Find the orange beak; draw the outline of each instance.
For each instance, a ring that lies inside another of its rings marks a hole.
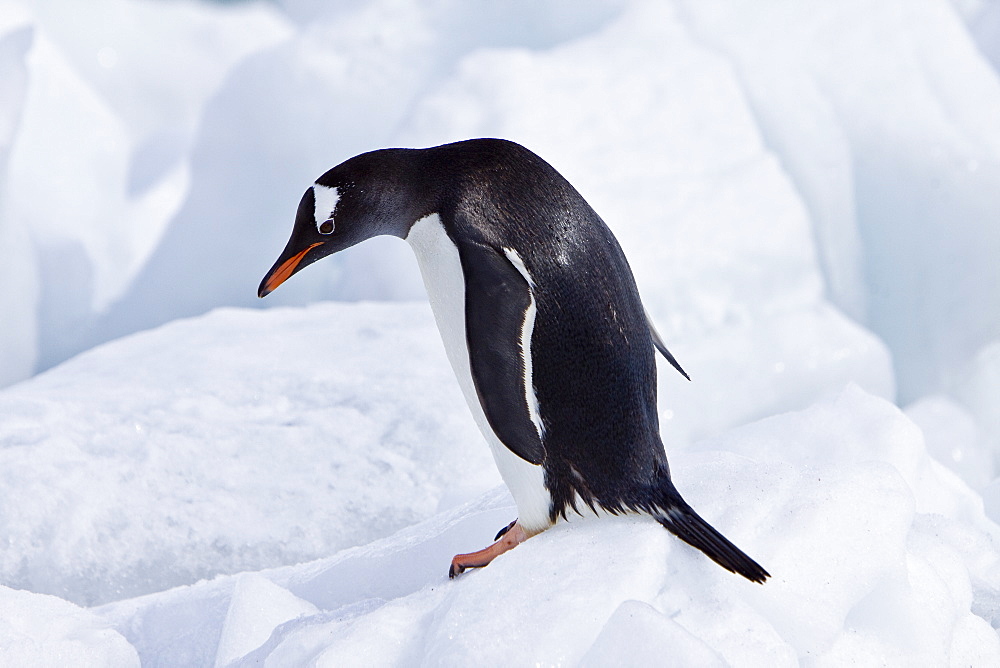
[[[323,244],[323,242],[317,242],[310,245],[306,248],[288,259],[270,273],[265,279],[257,295],[262,298],[274,290],[293,274],[306,255],[314,248]]]

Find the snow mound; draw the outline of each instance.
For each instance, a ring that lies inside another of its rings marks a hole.
[[[119,633],[112,629],[95,614],[56,597],[11,589],[0,585],[0,665],[60,668],[68,665],[99,668],[139,667],[140,663],[138,653]]]
[[[0,531],[21,548],[0,555],[0,574],[8,585],[58,595],[84,605],[148,593],[210,576],[301,562],[376,539],[466,500],[500,482],[498,474],[460,395],[427,305],[395,303],[323,303],[304,308],[282,308],[265,311],[223,309],[106,344],[0,394]],[[689,384],[668,367],[661,369],[661,409],[665,440],[676,451],[700,435],[717,433],[758,416],[789,409],[855,381],[879,387],[888,376],[884,350],[859,329],[846,327],[843,341],[831,336],[843,322],[831,309],[820,310],[793,319],[797,337],[769,337],[774,355],[759,358],[765,373],[736,375],[726,365],[728,353],[713,356],[713,350],[740,351],[738,345],[712,338],[691,349],[689,369],[703,377]],[[838,358],[812,361],[830,345],[846,351]],[[773,370],[774,359],[788,361],[780,374]],[[769,373],[780,375],[781,384],[768,384]],[[711,412],[701,409],[708,401],[719,407]]]
[[[89,351],[60,367],[0,393],[0,534],[19,548],[0,555],[0,572],[5,583],[90,604],[151,592],[219,573],[249,570],[307,560],[380,537],[470,497],[500,482],[487,450],[471,446],[481,441],[457,388],[426,304],[326,304],[298,310],[275,309],[264,314],[224,309],[198,320],[181,321]],[[450,461],[461,465],[462,477],[454,481]]]
[[[410,665],[421,662],[439,665],[600,664],[617,649],[627,665],[639,665],[671,643],[687,665],[792,665],[807,659],[826,666],[858,663],[991,665],[1000,660],[1000,640],[994,627],[1000,619],[1000,528],[985,519],[975,494],[927,454],[920,432],[897,408],[858,389],[851,388],[802,412],[779,415],[698,443],[696,449],[670,457],[675,480],[692,505],[769,569],[774,577],[761,587],[724,571],[645,517],[573,519],[533,538],[482,569],[449,581],[446,572],[451,554],[483,545],[515,512],[509,496],[501,489],[381,540],[313,563],[203,583],[96,609],[97,613],[122,632],[145,659],[206,665]],[[246,609],[274,612],[254,634],[268,639],[236,661],[228,643],[234,622]]]

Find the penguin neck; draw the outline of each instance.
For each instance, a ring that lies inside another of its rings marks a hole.
[[[352,167],[358,177],[357,187],[364,189],[371,188],[372,194],[377,193],[381,200],[375,207],[381,214],[378,234],[388,234],[407,240],[416,222],[437,213],[440,206],[440,180],[433,177],[428,167],[427,157],[423,149],[384,149],[355,157]]]

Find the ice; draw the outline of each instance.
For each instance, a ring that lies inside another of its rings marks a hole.
[[[860,0],[817,8],[792,2],[781,3],[763,13],[755,3],[682,2],[694,31],[734,59],[774,150],[798,183],[815,184],[817,167],[828,166],[835,178],[824,194],[832,194],[849,176],[854,202],[844,201],[816,220],[817,226],[836,222],[853,203],[861,249],[837,242],[820,252],[848,275],[860,256],[866,296],[864,324],[882,337],[893,351],[901,400],[908,402],[949,385],[978,348],[998,336],[1000,265],[995,262],[1000,236],[994,213],[1000,204],[1000,127],[994,122],[1000,107],[1000,81],[973,43],[949,2],[885,2],[874,9]],[[808,104],[789,106],[790,95],[800,90]],[[802,190],[815,206],[822,204],[811,185]],[[832,233],[819,228],[816,240],[825,245]],[[822,158],[804,163],[803,156],[815,152]],[[850,175],[846,174],[845,150],[850,160]],[[852,18],[864,14],[863,25]]]
[[[117,297],[137,269],[144,253],[155,240],[131,216],[161,227],[172,205],[177,205],[184,191],[184,175],[180,172],[133,202],[124,197],[130,147],[125,129],[116,115],[78,76],[43,31],[38,30],[26,60],[29,79],[17,138],[11,148],[4,187],[4,216],[29,230],[37,253],[41,286],[37,310],[40,354],[42,365],[52,349],[60,350],[93,313]]]
[[[264,644],[278,625],[302,616],[313,615],[319,612],[315,606],[297,597],[263,577],[252,573],[247,573],[240,576],[235,582],[218,647],[215,664],[219,668],[226,666]]]
[[[9,213],[6,179],[10,154],[23,110],[27,76],[24,58],[31,45],[34,34],[26,16],[5,4],[0,6],[0,283],[6,287],[0,293],[0,321],[4,322],[0,330],[0,388],[33,374],[37,355],[37,309],[38,289],[37,266],[33,254],[27,229],[22,223]]]
[[[955,393],[976,418],[977,424],[991,444],[996,467],[1000,470],[1000,403],[997,399],[1000,395],[1000,340],[996,340],[983,347],[970,362],[963,377],[956,385]]]
[[[907,415],[921,428],[929,451],[933,457],[959,475],[972,489],[980,490],[995,478],[994,456],[972,415],[958,403],[946,396],[936,395],[923,398],[906,408]]]
[[[19,134],[11,152],[7,181],[7,215],[28,224],[39,248],[43,275],[42,309],[63,310],[64,320],[53,325],[79,324],[93,310],[98,309],[115,297],[136,268],[129,262],[143,243],[144,226],[136,225],[127,217],[124,184],[127,177],[129,144],[125,129],[111,109],[77,76],[65,58],[41,30],[28,57],[30,79]],[[59,253],[57,266],[47,266],[43,260]],[[74,113],[68,116],[61,110],[72,106]]]
[[[985,56],[993,65],[1000,72],[1000,4],[994,0],[952,0],[955,7],[969,26],[970,33]]]
[[[188,1],[167,3],[120,0],[95,0],[84,7],[72,0],[48,0],[32,4],[32,11],[43,31],[56,43],[82,79],[100,95],[122,120],[136,149],[133,168],[149,176],[133,181],[132,188],[140,191],[173,166],[168,163],[156,165],[151,155],[144,155],[150,145],[171,139],[178,145],[163,148],[163,157],[172,154],[174,163],[184,158],[199,121],[205,100],[212,95],[232,67],[248,55],[289,38],[294,29],[283,15],[263,2],[245,2],[230,6]],[[169,50],[170,58],[163,58],[164,51]],[[78,29],[86,21],[88,30]]]
[[[26,58],[27,82],[21,117],[2,183],[4,218],[28,234],[34,246],[18,255],[38,258],[28,275],[38,272],[37,333],[38,364],[44,369],[97,342],[87,335],[97,316],[122,296],[159,241],[168,222],[185,199],[190,184],[189,151],[205,100],[236,61],[288,34],[290,28],[271,11],[256,3],[237,9],[214,9],[195,3],[128,2],[111,0],[89,3],[85,12],[79,3],[51,0],[17,7],[35,34]],[[19,357],[35,367],[33,351]],[[82,21],[89,21],[92,29],[80,30]],[[22,292],[29,296],[33,291],[29,283]]]
[[[987,516],[991,518],[994,522],[1000,523],[1000,477],[996,478],[982,490],[982,494],[984,501],[984,510]]]
[[[667,659],[676,665],[704,666],[713,668],[726,666],[724,659],[702,640],[690,633],[670,618],[646,603],[630,600],[622,603],[611,616],[579,665],[587,667],[596,667],[612,665],[635,667],[657,665]],[[635,643],[635,637],[643,637],[647,642]]]
[[[408,4],[399,7],[385,2],[357,8],[338,23],[318,20],[288,40],[252,56],[233,69],[204,110],[200,135],[192,151],[192,189],[152,257],[129,291],[96,326],[96,341],[159,324],[174,317],[196,315],[220,304],[256,306],[256,286],[285,243],[294,212],[287,203],[297,202],[305,188],[334,164],[381,141],[388,129],[398,124],[436,64],[437,52],[430,47],[433,36],[424,11]],[[405,246],[380,241],[297,276],[297,289],[276,293],[271,303],[306,303],[326,296],[412,298],[421,297],[419,276]],[[340,292],[334,288],[345,264],[359,256],[365,259],[364,278],[349,282]],[[405,279],[394,285],[382,277],[398,264]]]

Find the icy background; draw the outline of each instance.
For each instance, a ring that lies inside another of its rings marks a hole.
[[[0,665],[497,665],[792,665],[1000,665],[1000,3],[995,0],[801,0],[539,1],[400,0],[207,3],[188,0],[0,0],[0,457]],[[286,241],[300,193],[324,170],[359,152],[387,146],[427,146],[475,136],[503,136],[532,148],[574,183],[620,238],[654,322],[694,382],[660,366],[660,419],[677,485],[696,509],[774,574],[762,588],[728,574],[647,519],[578,520],[539,535],[486,568],[449,583],[445,570],[452,554],[482,548],[515,512],[447,365],[410,250],[396,239],[375,239],[310,267],[261,303],[254,290]]]

